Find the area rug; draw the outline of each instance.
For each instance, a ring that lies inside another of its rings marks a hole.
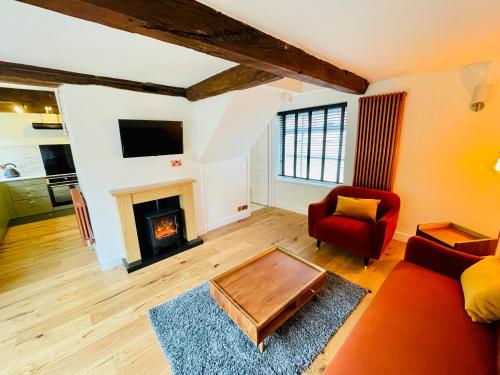
[[[279,329],[265,340],[266,350],[261,354],[258,349],[232,321],[210,296],[208,283],[202,284],[172,300],[166,302],[149,310],[149,315],[153,330],[166,357],[175,375],[192,375],[196,374],[225,375],[300,374],[308,367],[358,304],[367,291],[359,286],[335,274],[329,274],[327,282],[316,295]]]

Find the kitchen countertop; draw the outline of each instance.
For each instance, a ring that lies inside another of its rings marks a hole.
[[[47,178],[46,177],[45,175],[22,175],[18,177],[8,178],[7,178],[2,175],[1,177],[0,175],[0,183],[4,182],[15,181],[31,179],[43,178]]]

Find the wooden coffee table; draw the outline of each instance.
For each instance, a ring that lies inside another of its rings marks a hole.
[[[320,267],[304,260],[278,247],[274,247],[226,272],[210,280],[210,292],[213,298],[241,330],[258,346],[260,351],[264,351],[264,339],[273,333],[313,296],[317,293],[327,280],[327,272]]]

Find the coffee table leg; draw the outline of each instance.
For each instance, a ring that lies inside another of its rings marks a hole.
[[[264,341],[262,341],[262,342],[258,344],[259,351],[262,353],[264,352]]]

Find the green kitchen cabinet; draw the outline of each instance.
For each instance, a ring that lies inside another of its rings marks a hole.
[[[11,218],[15,217],[15,213],[14,213],[10,197],[9,190],[8,186],[4,183],[0,183],[0,241],[1,243],[7,231],[8,224]]]
[[[53,211],[53,207],[50,198],[45,179],[41,178],[36,179],[30,179],[5,182],[9,189],[11,202],[16,219],[17,218],[45,213]]]

